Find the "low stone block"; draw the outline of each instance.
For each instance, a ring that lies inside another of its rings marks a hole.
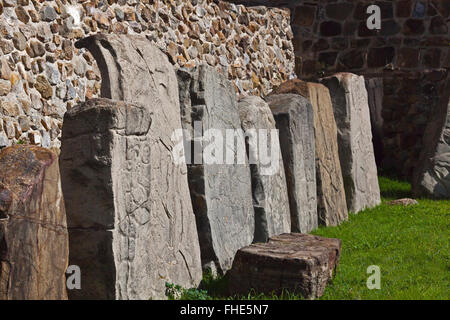
[[[47,149],[35,146],[15,145],[3,149],[0,153],[0,300],[62,300],[67,298],[65,272],[68,265],[68,236],[66,220],[66,214],[61,186],[59,169],[57,156]]]
[[[274,294],[281,294],[284,290],[293,293],[301,293],[305,299],[313,299],[322,296],[327,285],[338,265],[341,251],[341,240],[302,234],[291,233],[273,237],[266,244],[253,244],[238,251],[236,255],[230,275],[230,293],[245,295],[252,291],[257,293]]]
[[[338,150],[336,121],[335,121],[331,99],[328,88],[321,84],[305,82],[299,79],[295,79],[284,83],[274,90],[273,94],[293,93],[298,94],[306,98],[311,102],[314,113],[314,122],[315,144],[316,166],[317,199],[319,223],[329,226],[335,226],[348,219],[348,213],[345,196],[345,192]]]
[[[259,97],[254,96],[250,96],[240,100],[238,105],[242,127],[247,138],[246,143],[247,153],[249,158],[251,174],[252,196],[255,215],[255,231],[254,242],[266,242],[269,237],[291,231],[291,221],[285,172],[281,153],[279,136],[272,113],[267,103]]]
[[[367,90],[366,91],[364,77],[349,73],[339,73],[321,80],[321,83],[328,87],[332,101],[335,118],[338,131],[338,139],[339,155],[344,183],[347,204],[347,208],[354,213],[373,207],[381,203],[379,186],[373,146]]]
[[[191,148],[185,151],[186,155],[194,154],[188,163],[188,173],[192,202],[199,232],[199,240],[201,248],[202,263],[204,267],[223,273],[230,269],[237,250],[252,243],[254,237],[255,223],[252,196],[250,169],[246,155],[244,139],[236,145],[234,139],[229,144],[226,139],[241,130],[241,124],[236,96],[232,83],[223,75],[219,73],[212,67],[202,65],[189,72],[183,69],[178,71],[182,121],[186,141]]]
[[[288,189],[290,211],[291,213],[291,228],[292,232],[299,232],[306,233],[312,231],[318,227],[315,152],[314,124],[313,111],[312,106],[308,100],[301,96],[293,94],[283,94],[279,95],[272,95],[266,98],[272,111],[276,122],[276,126],[279,131],[280,143]]]

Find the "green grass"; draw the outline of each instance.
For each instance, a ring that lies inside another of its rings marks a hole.
[[[351,214],[349,220],[337,227],[324,227],[314,231],[315,235],[342,239],[341,258],[336,276],[328,286],[322,299],[450,299],[450,256],[449,243],[450,201],[438,201],[418,198],[419,205],[406,207],[386,205],[387,201],[411,196],[411,186],[407,183],[391,179],[380,177],[379,181],[383,202],[380,206],[363,211],[356,215]],[[214,279],[208,274],[202,283],[200,299],[208,298],[223,299],[300,299],[301,297],[287,293],[280,296],[265,296],[252,293],[244,297],[226,297],[227,277]],[[367,268],[372,265],[379,265],[381,273],[381,290],[369,290],[366,285],[368,277]],[[195,298],[191,291],[185,298]]]

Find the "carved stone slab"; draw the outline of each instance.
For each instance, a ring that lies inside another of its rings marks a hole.
[[[349,73],[340,73],[320,80],[328,88],[332,99],[334,113],[338,130],[338,138],[339,154],[346,195],[347,205],[348,209],[354,213],[373,207],[381,203],[377,171],[372,140],[372,136],[367,91],[365,85],[364,77]]]
[[[319,223],[329,226],[336,226],[348,218],[348,212],[346,203],[344,186],[339,158],[337,138],[337,127],[333,112],[333,108],[329,91],[324,85],[315,83],[309,83],[298,79],[294,79],[284,83],[273,92],[274,94],[291,93],[302,95],[310,101],[313,107],[314,113],[315,146],[316,158],[317,201],[318,209]]]
[[[276,121],[276,126],[279,130],[280,143],[286,175],[291,216],[292,231],[306,233],[318,228],[315,153],[314,123],[313,114],[313,109],[309,101],[304,97],[294,94],[282,94],[280,95],[272,95],[266,98]]]
[[[255,242],[266,242],[270,236],[291,232],[291,222],[289,204],[286,180],[283,162],[280,147],[279,136],[272,113],[267,103],[259,97],[253,96],[249,96],[240,100],[238,105],[242,127],[248,138],[246,146],[250,161],[253,203],[255,212]]]
[[[63,131],[62,153],[61,158],[64,163],[65,189],[69,195],[73,189],[81,190],[78,195],[74,194],[68,206],[69,224],[74,235],[80,233],[78,241],[71,241],[71,258],[76,256],[74,246],[80,251],[88,245],[80,240],[89,235],[103,245],[99,246],[97,261],[103,262],[101,255],[110,250],[109,258],[116,268],[113,275],[103,281],[101,292],[94,287],[76,294],[78,298],[97,298],[136,299],[165,298],[165,281],[188,287],[198,285],[202,277],[197,230],[190,200],[186,165],[175,163],[172,152],[175,143],[171,140],[172,133],[181,128],[178,86],[175,72],[166,55],[141,36],[115,35],[103,35],[99,34],[77,42],[78,47],[87,47],[96,59],[102,74],[102,96],[114,99],[121,99],[126,103],[103,100],[95,100],[77,108],[66,116]],[[88,154],[76,154],[70,150],[79,150],[84,143],[91,146]],[[76,132],[90,123],[94,125],[84,132]],[[92,276],[97,277],[95,264],[91,262]],[[98,114],[98,123],[92,122],[91,114]],[[87,262],[91,258],[78,255]],[[100,228],[99,232],[93,233],[92,228]],[[79,161],[79,165],[72,165],[73,160]],[[89,209],[92,214],[80,213]],[[86,182],[79,182],[82,177],[87,178]],[[73,172],[82,172],[87,171],[78,176]],[[97,189],[105,192],[88,192]],[[86,192],[93,199],[85,198]]]
[[[97,299],[137,299],[164,298],[165,281],[186,287],[197,286],[201,278],[200,257],[195,222],[187,189],[186,168],[174,166],[168,147],[160,142],[161,136],[156,130],[155,116],[144,107],[105,99],[94,99],[73,108],[65,114],[61,154],[61,165],[63,188],[65,193],[70,237],[70,263],[80,266],[82,273],[82,289],[70,291],[70,298]]]
[[[179,70],[178,75],[180,90],[181,109],[183,127],[190,136],[190,142],[196,141],[196,145],[200,145],[200,152],[195,152],[188,167],[189,171],[189,182],[193,206],[198,228],[203,266],[223,273],[230,269],[237,250],[252,243],[254,236],[255,224],[252,197],[250,170],[245,153],[245,144],[244,140],[240,145],[225,143],[227,135],[241,129],[241,125],[236,96],[232,83],[213,68],[205,65],[201,65],[190,72],[183,70]],[[230,155],[231,163],[225,158]],[[212,134],[218,134],[213,139]],[[210,150],[215,145],[215,151]],[[201,128],[195,130],[196,126]],[[212,159],[216,155],[216,160]]]
[[[67,299],[65,272],[68,265],[68,236],[66,220],[66,214],[61,186],[59,169],[57,156],[49,150],[35,146],[15,145],[4,149],[0,153],[0,300],[58,300]]]

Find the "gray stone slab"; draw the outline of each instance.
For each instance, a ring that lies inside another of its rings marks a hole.
[[[321,83],[328,87],[333,105],[334,113],[337,127],[338,137],[339,156],[344,184],[348,210],[354,213],[373,207],[381,203],[377,171],[372,140],[372,136],[368,98],[364,77],[349,73],[340,73],[323,79],[321,79]]]
[[[237,250],[253,242],[255,225],[252,198],[250,170],[245,153],[245,143],[242,139],[240,145],[232,147],[225,145],[227,130],[233,132],[238,130],[242,132],[236,95],[232,83],[214,69],[205,65],[201,65],[190,72],[183,69],[178,71],[180,91],[182,122],[185,133],[191,135],[185,140],[196,141],[195,145],[200,146],[200,152],[195,152],[188,166],[192,202],[199,232],[203,268],[209,267],[223,273],[230,269]],[[211,146],[216,145],[212,142],[217,142],[215,152],[217,162],[213,163]],[[222,136],[224,140],[212,138],[208,140],[208,134],[216,134]],[[232,161],[225,160],[228,154]],[[200,126],[200,130],[194,130],[196,126]],[[190,155],[190,150],[185,152]],[[201,145],[203,140],[203,149]]]
[[[249,158],[252,182],[252,194],[255,213],[255,235],[254,242],[266,242],[269,237],[291,231],[291,222],[286,180],[283,161],[281,153],[279,137],[274,118],[268,104],[261,97],[249,96],[240,100],[238,105],[242,127],[247,138],[246,142],[246,146]]]
[[[292,94],[282,94],[278,95],[272,95],[266,98],[272,111],[276,122],[276,126],[279,130],[280,143],[287,182],[291,216],[292,231],[306,233],[316,229],[318,225],[316,180],[315,157],[315,148],[314,127],[313,108],[309,101],[300,95]]]
[[[348,219],[348,213],[345,196],[345,192],[339,157],[337,138],[337,129],[329,90],[322,84],[306,82],[298,79],[294,79],[284,83],[274,90],[273,94],[292,93],[301,95],[309,100],[314,110],[314,127],[315,143],[316,165],[317,199],[317,210],[320,223],[327,226],[335,226]]]
[[[82,271],[82,289],[69,291],[70,299],[155,299],[164,298],[166,281],[188,287],[197,286],[201,278],[200,255],[194,215],[190,201],[185,167],[175,166],[170,151],[161,141],[164,134],[156,131],[157,116],[144,107],[106,99],[93,99],[68,111],[64,119],[61,154],[62,183],[66,201],[70,241],[70,264],[79,265]],[[166,123],[167,128],[174,124]]]
[[[443,95],[440,99],[439,105],[437,110],[427,127],[424,136],[424,148],[422,152],[417,166],[414,173],[413,180],[413,193],[417,196],[425,196],[440,199],[450,199],[450,79],[447,79]]]
[[[370,113],[372,132],[372,138],[377,166],[380,166],[382,162],[384,154],[384,148],[383,137],[384,139],[383,128],[384,120],[382,116],[384,93],[383,78],[373,78],[369,79],[365,79],[365,83],[368,94],[368,100]]]

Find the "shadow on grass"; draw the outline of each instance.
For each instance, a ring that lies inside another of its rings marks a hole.
[[[384,198],[390,199],[413,198],[412,193],[411,186],[409,182],[402,181],[396,178],[388,177],[384,176],[379,178],[379,183],[381,195]]]
[[[229,274],[226,274],[223,276],[214,277],[211,272],[207,272],[204,276],[199,286],[199,290],[206,290],[210,296],[214,298],[227,297],[229,294]]]

